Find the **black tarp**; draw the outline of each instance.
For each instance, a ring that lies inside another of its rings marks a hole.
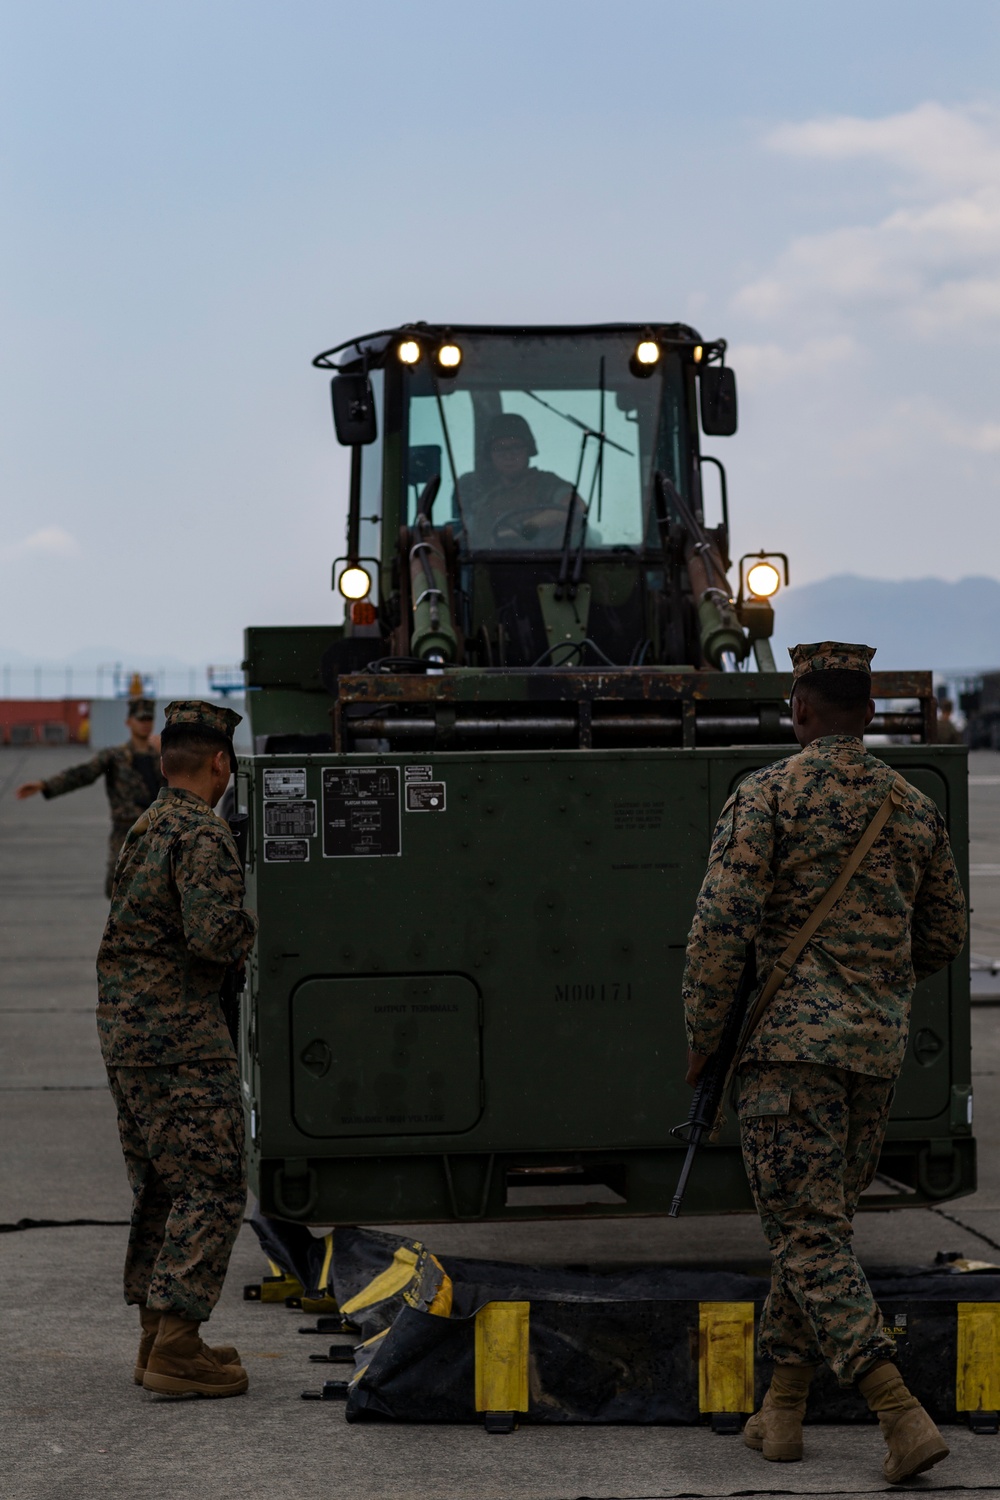
[[[607,1268],[530,1266],[433,1254],[419,1242],[356,1227],[335,1229],[332,1248],[299,1226],[269,1220],[255,1225],[270,1258],[294,1273],[313,1294],[322,1290],[317,1280],[324,1258],[329,1261],[333,1295],[361,1336],[346,1399],[346,1419],[457,1423],[483,1421],[475,1402],[475,1314],[489,1302],[530,1303],[529,1407],[517,1420],[529,1423],[693,1423],[699,1421],[699,1310],[704,1303],[753,1303],[757,1319],[769,1286],[768,1278],[736,1272],[646,1265]],[[908,1385],[938,1421],[956,1421],[957,1303],[1000,1302],[1000,1275],[993,1269],[962,1274],[963,1261],[952,1266],[886,1268],[869,1278],[888,1326],[895,1332],[898,1365]],[[844,1423],[872,1421],[859,1396],[839,1388],[829,1371],[819,1372],[810,1397],[809,1420]],[[754,1360],[755,1405],[762,1399],[772,1374],[766,1361]]]

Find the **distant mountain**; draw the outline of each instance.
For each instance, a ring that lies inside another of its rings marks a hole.
[[[776,602],[775,657],[780,670],[787,665],[787,646],[830,638],[865,642],[878,648],[875,667],[888,670],[929,669],[954,675],[985,669],[1000,669],[1000,579],[974,575],[952,583],[934,577],[896,582],[843,574],[779,593]],[[118,660],[129,670],[134,666],[167,674],[196,673],[201,683],[203,670],[169,656],[158,656],[110,646],[79,647],[60,661],[43,661],[0,646],[0,663],[19,673],[39,665],[45,674],[64,673],[66,666],[83,676]]]
[[[781,593],[776,600],[775,656],[780,670],[787,665],[787,647],[800,642],[840,639],[877,646],[876,670],[932,669],[941,673],[1000,668],[1000,580],[974,575],[952,583],[933,577],[901,581],[878,580],[843,574]]]

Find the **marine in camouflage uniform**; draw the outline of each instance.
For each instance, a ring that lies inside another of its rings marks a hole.
[[[199,1323],[208,1317],[218,1298],[246,1201],[243,1121],[237,1063],[218,995],[229,965],[242,966],[255,937],[256,918],[243,908],[244,875],[228,825],[193,791],[170,785],[129,830],[120,856],[112,903],[98,957],[99,999],[97,1014],[100,1043],[118,1113],[120,1135],[134,1200],[124,1279],[126,1302]],[[240,717],[231,710],[203,703],[176,702],[168,707],[164,755],[172,726],[197,725],[212,731],[232,755],[231,734]]]
[[[130,827],[156,797],[164,782],[160,770],[158,749],[137,749],[138,740],[134,737],[123,745],[103,748],[87,762],[68,769],[37,784],[37,788],[47,800],[92,784],[103,776],[110,808],[112,824],[109,840],[104,894],[110,898],[118,854]],[[144,725],[152,723],[155,707],[153,700],[143,698],[130,700],[127,724],[131,729],[133,720]]]
[[[530,460],[539,452],[530,425],[524,417],[516,413],[501,413],[489,424],[484,445],[485,462],[474,471],[460,477],[457,485],[471,546],[487,548],[503,545],[544,547],[561,544],[573,485],[553,472],[531,467]],[[586,508],[578,495],[574,512],[577,527]]]
[[[739,1078],[739,1117],[745,1165],[772,1256],[772,1285],[760,1325],[759,1352],[784,1367],[828,1364],[845,1387],[896,1353],[850,1241],[858,1197],[873,1177],[906,1044],[913,985],[950,962],[962,949],[967,929],[966,903],[942,817],[933,803],[874,755],[854,735],[828,734],[805,743],[800,752],[746,777],[720,814],[688,944],[683,990],[689,1048],[700,1059],[716,1050],[750,942],[755,942],[760,985],[841,870],[894,783],[903,797],[849,885],[772,1000],[745,1051]],[[827,642],[792,650],[796,686],[808,672],[868,673],[872,649]]]
[[[954,722],[952,716],[954,706],[950,699],[942,699],[938,705],[937,732],[937,743],[952,745],[961,745],[965,743],[965,737]]]

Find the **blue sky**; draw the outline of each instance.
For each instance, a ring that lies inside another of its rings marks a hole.
[[[382,3],[82,3],[8,2],[0,8],[0,159],[3,437],[0,441],[0,653],[64,658],[87,646],[148,662],[238,660],[243,625],[336,618],[328,565],[342,545],[346,470],[332,435],[325,379],[308,364],[314,352],[349,335],[407,318],[529,322],[683,318],[730,342],[741,391],[741,434],[725,443],[736,548],[782,547],[800,584],[847,571],[888,578],[998,576],[1000,241],[1000,10],[995,3],[870,0],[535,1]]]

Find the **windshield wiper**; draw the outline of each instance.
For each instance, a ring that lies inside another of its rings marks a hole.
[[[585,434],[600,440],[602,444],[607,444],[630,457],[635,456],[633,452],[606,436],[603,431],[596,432],[580,419],[555,407],[532,391],[524,390],[522,393],[558,416],[575,426]],[[602,427],[603,425],[603,409],[602,411]]]
[[[599,416],[601,431],[595,432],[565,413],[559,413],[583,429],[576,483],[570,499],[555,597],[561,599],[568,583],[568,597],[574,600],[582,578],[583,559],[590,513],[596,487],[598,515],[600,521],[603,497],[604,444],[609,443],[617,447],[604,433],[605,407],[605,361],[602,355],[599,368],[600,407]],[[580,536],[573,567],[572,580],[569,584],[569,558],[573,515],[582,476],[586,445],[591,436],[597,441],[598,450],[587,503],[583,510]]]

